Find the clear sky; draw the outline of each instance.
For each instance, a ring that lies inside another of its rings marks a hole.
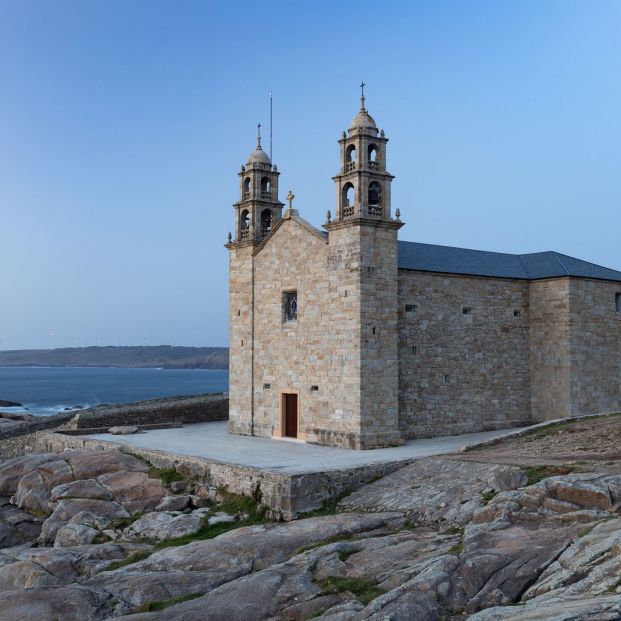
[[[302,216],[319,226],[334,203],[333,175],[338,171],[338,138],[357,111],[360,80],[366,81],[367,108],[388,136],[388,168],[394,175],[393,208],[400,207],[405,224],[400,239],[516,253],[552,249],[621,270],[621,4],[618,0],[408,1],[237,2],[130,0],[0,0],[0,347],[4,349],[95,344],[144,344],[227,345],[227,232],[233,228],[233,203],[238,199],[238,170],[254,146],[257,121],[268,123],[268,89],[274,92],[274,159],[281,172],[281,201],[291,188]]]

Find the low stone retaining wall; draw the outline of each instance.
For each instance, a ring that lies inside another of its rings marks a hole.
[[[156,399],[124,404],[104,405],[97,406],[75,413],[70,428],[112,427],[118,425],[143,425],[173,422],[184,423],[199,423],[228,420],[228,395],[224,393],[191,396]]]
[[[98,428],[100,432],[113,426],[130,424],[141,426],[171,423],[197,423],[228,420],[228,396],[225,392],[200,395],[163,398],[123,404],[108,404],[82,410],[73,410],[46,417],[41,416],[30,422],[0,432],[0,461],[23,455],[35,450],[35,435],[38,431],[54,429],[87,429]]]
[[[99,440],[56,432],[45,431],[37,433],[35,445],[37,452],[61,452],[66,449],[119,450],[141,457],[158,468],[174,468],[186,478],[202,481],[209,485],[223,488],[232,493],[241,494],[258,499],[269,508],[273,518],[290,520],[321,507],[323,500],[334,498],[346,491],[352,491],[371,481],[410,464],[414,459],[374,464],[348,469],[296,474],[289,474],[215,461],[200,457],[195,457],[142,448],[112,441]]]

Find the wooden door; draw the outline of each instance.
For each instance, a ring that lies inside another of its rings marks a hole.
[[[285,394],[284,397],[285,421],[285,436],[288,437],[297,438],[298,432],[298,394]]]

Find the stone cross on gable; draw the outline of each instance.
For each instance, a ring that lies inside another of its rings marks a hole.
[[[295,196],[290,189],[286,197],[286,198],[289,202],[289,209],[293,209],[292,204],[292,202],[295,197]]]

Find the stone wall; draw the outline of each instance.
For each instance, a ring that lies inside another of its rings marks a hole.
[[[193,396],[164,398],[124,404],[102,405],[83,410],[74,415],[69,428],[78,429],[82,428],[111,427],[117,425],[146,425],[163,423],[176,422],[188,424],[228,420],[228,397],[224,394],[206,394]]]
[[[174,468],[185,477],[202,481],[209,485],[223,488],[232,493],[250,496],[260,501],[270,509],[273,518],[290,520],[321,507],[324,500],[334,498],[346,491],[352,491],[371,481],[407,465],[414,460],[393,461],[348,469],[296,474],[289,474],[212,461],[207,459],[136,447],[110,441],[97,440],[82,436],[71,436],[55,432],[46,431],[36,434],[35,449],[44,452],[61,452],[67,449],[111,450],[116,449],[139,456],[159,468]]]
[[[569,291],[569,322],[571,337],[570,347],[571,353],[571,381],[570,414],[573,416],[621,411],[621,313],[616,312],[615,295],[621,292],[621,283],[575,279],[571,279]]]
[[[529,320],[529,291],[527,281],[483,278],[399,270],[399,425],[405,438],[459,434],[524,425],[530,423]]]
[[[79,411],[62,412],[53,416],[40,417],[19,427],[0,432],[0,460],[12,458],[35,450],[36,433],[43,430],[56,429],[71,429],[104,428],[125,424],[146,425],[174,422],[187,423],[197,423],[226,420],[228,416],[228,400],[225,394],[209,394],[196,396],[163,398],[125,404],[103,405]]]
[[[570,387],[571,371],[569,305],[570,278],[548,280],[530,282],[530,342],[529,340],[531,375],[531,409],[533,421],[542,421],[572,416],[570,404]]]
[[[253,348],[252,350],[254,313],[253,294],[253,256],[254,246],[249,241],[243,244],[232,246],[229,253],[229,417],[228,428],[230,432],[252,436],[254,415],[252,407],[253,361]]]

